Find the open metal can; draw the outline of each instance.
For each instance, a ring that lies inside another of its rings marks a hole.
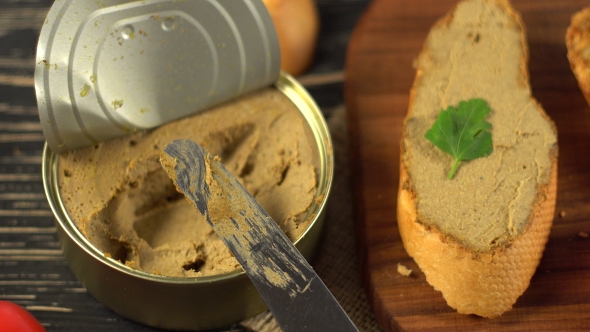
[[[58,235],[69,266],[88,292],[113,311],[132,320],[155,327],[179,330],[203,330],[228,326],[264,311],[265,304],[245,273],[240,268],[228,273],[199,277],[172,277],[144,272],[133,268],[106,254],[88,240],[67,211],[59,184],[60,152],[90,146],[135,132],[144,132],[256,90],[272,85],[289,99],[300,112],[308,129],[306,135],[313,146],[316,169],[316,194],[304,217],[310,226],[293,242],[308,260],[314,253],[322,228],[324,211],[333,178],[333,158],[331,140],[324,118],[310,95],[292,77],[281,73],[278,39],[270,16],[261,0],[110,0],[96,1],[74,0],[56,0],[49,13],[39,39],[35,77],[35,84],[41,122],[47,143],[44,150],[42,174],[46,195],[56,219]]]
[[[55,216],[58,234],[64,254],[71,269],[90,294],[116,313],[135,321],[155,327],[178,330],[204,330],[228,326],[266,310],[265,304],[245,273],[240,269],[224,274],[193,278],[169,277],[147,273],[129,267],[117,260],[107,256],[99,250],[82,234],[66,211],[58,183],[58,167],[61,155],[53,152],[47,144],[44,149],[42,173],[45,191],[51,208]],[[308,227],[294,243],[307,259],[311,259],[316,249],[324,221],[324,212],[333,178],[333,155],[331,139],[323,116],[314,101],[301,85],[288,75],[282,74],[274,87],[285,95],[297,107],[308,126],[310,139],[316,149],[318,166],[317,175],[317,191],[305,218],[311,221]]]

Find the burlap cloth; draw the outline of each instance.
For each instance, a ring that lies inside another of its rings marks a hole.
[[[352,193],[350,182],[347,135],[346,112],[344,107],[338,107],[327,120],[333,142],[334,149],[335,169],[333,184],[327,206],[324,234],[316,256],[312,264],[317,273],[333,294],[360,331],[381,331],[370,308],[360,281],[354,229]],[[281,331],[271,313],[267,311],[255,317],[242,322],[242,325],[254,331],[262,332]]]

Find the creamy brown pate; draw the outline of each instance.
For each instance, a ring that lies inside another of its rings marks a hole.
[[[318,153],[308,125],[300,112],[288,98],[276,89],[268,88],[193,116],[170,123],[150,131],[142,132],[85,148],[64,153],[59,158],[59,188],[65,207],[72,220],[88,240],[106,255],[118,260],[130,267],[151,273],[179,277],[205,276],[229,272],[239,267],[238,263],[197,210],[178,192],[160,164],[159,158],[161,150],[174,139],[190,139],[200,144],[212,154],[217,155],[228,170],[233,173],[292,240],[297,239],[307,228],[312,218],[305,218],[316,193]]]
[[[496,19],[482,23],[482,17],[472,15],[484,10],[472,6],[484,6],[483,2],[471,2],[460,6],[453,17],[453,22],[444,29],[435,30],[428,41],[428,51],[417,61],[420,85],[433,87],[417,89],[409,116],[406,120],[403,147],[406,153],[404,160],[414,187],[419,222],[437,228],[444,234],[449,235],[465,247],[475,252],[483,252],[509,243],[523,231],[530,220],[540,185],[548,183],[552,165],[551,154],[556,153],[557,139],[555,129],[532,98],[526,72],[526,59],[522,58],[523,41],[519,31],[503,14],[487,15]],[[425,132],[432,126],[440,110],[472,98],[482,98],[488,102],[491,112],[487,119],[492,125],[493,153],[486,157],[461,163],[453,180],[445,178],[454,160],[423,137]],[[514,26],[511,33],[500,32],[506,26]],[[497,40],[508,34],[508,40]]]

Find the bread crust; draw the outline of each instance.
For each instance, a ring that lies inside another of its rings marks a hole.
[[[475,314],[483,317],[494,318],[511,309],[518,298],[528,287],[531,279],[539,263],[547,241],[554,216],[557,185],[557,160],[554,160],[549,184],[539,188],[539,198],[533,209],[532,219],[525,230],[508,246],[497,248],[489,252],[476,254],[460,245],[457,241],[440,233],[436,227],[422,225],[417,217],[415,193],[410,189],[408,174],[404,164],[400,163],[400,187],[398,193],[398,202],[397,217],[399,230],[406,250],[419,266],[428,281],[436,290],[441,291],[448,305],[463,314]]]
[[[573,15],[570,26],[568,27],[565,38],[566,44],[568,51],[567,56],[572,70],[578,82],[578,84],[584,96],[590,105],[590,6]]]
[[[483,317],[494,318],[511,309],[518,298],[528,287],[542,256],[550,231],[554,217],[557,187],[557,145],[549,152],[552,164],[548,183],[539,184],[530,219],[524,230],[512,241],[507,245],[498,246],[487,252],[475,252],[463,246],[453,238],[442,233],[434,226],[425,225],[418,219],[416,194],[403,157],[406,153],[403,141],[406,136],[404,131],[400,152],[400,179],[397,208],[397,222],[404,246],[409,255],[414,259],[430,284],[443,295],[448,305],[463,314],[475,314]],[[522,20],[506,0],[492,1],[500,5],[519,27],[523,35],[520,82],[528,87],[528,50],[524,36],[525,32]],[[407,118],[411,116],[411,111],[422,74],[418,69],[410,95],[410,105]],[[543,109],[535,100],[530,100],[556,133],[556,127]],[[454,9],[434,25],[433,29],[447,25],[452,21]],[[421,56],[428,51],[426,43],[421,52]]]

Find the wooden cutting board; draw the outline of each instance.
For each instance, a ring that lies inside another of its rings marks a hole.
[[[520,297],[512,310],[493,320],[458,314],[446,304],[440,293],[427,284],[424,276],[403,248],[396,223],[396,200],[399,171],[399,145],[402,123],[408,107],[409,95],[415,72],[412,65],[432,24],[453,7],[456,2],[451,0],[374,0],[360,19],[351,38],[346,63],[345,97],[349,118],[352,175],[355,195],[358,246],[362,275],[370,302],[381,325],[387,331],[403,330],[408,331],[444,330],[461,331],[487,330],[492,331],[557,331],[590,330],[590,238],[585,238],[581,232],[590,233],[590,109],[578,87],[567,60],[564,36],[573,13],[590,4],[589,0],[513,0],[514,7],[521,13],[527,29],[530,55],[529,67],[533,93],[556,123],[559,133],[559,160],[558,197],[553,228],[545,253],[527,291]],[[413,277],[403,277],[395,271],[399,262],[416,271]]]

